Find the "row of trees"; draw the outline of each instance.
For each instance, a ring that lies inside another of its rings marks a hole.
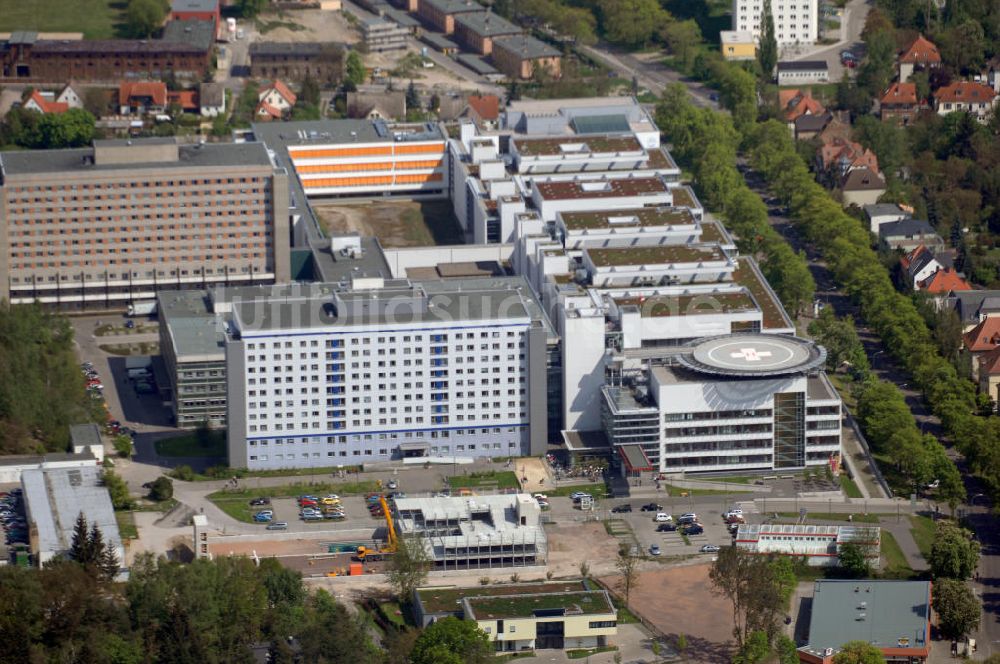
[[[860,306],[862,316],[882,340],[886,350],[907,370],[949,435],[977,472],[983,476],[994,494],[1000,493],[1000,448],[995,444],[1000,438],[1000,419],[978,416],[978,402],[974,385],[960,376],[953,365],[939,354],[935,339],[913,301],[895,289],[888,271],[879,262],[877,253],[871,248],[869,232],[855,219],[847,214],[814,180],[796,151],[786,127],[779,122],[770,121],[757,126],[750,138],[750,151],[754,167],[765,176],[770,186],[789,207],[793,221],[807,239],[818,247],[834,277]],[[964,500],[964,489],[956,492],[955,500]]]
[[[60,114],[45,114],[21,107],[10,110],[0,123],[0,146],[15,146],[32,149],[49,149],[78,147],[90,144],[94,137],[95,127],[95,118],[89,111],[82,109],[72,109]]]
[[[769,224],[766,205],[746,184],[735,164],[740,135],[733,122],[741,122],[736,112],[732,116],[693,106],[683,85],[675,84],[665,90],[656,112],[657,123],[671,144],[673,157],[693,171],[699,194],[706,206],[719,211],[728,228],[736,234],[741,253],[758,257],[765,276],[786,307],[793,315],[812,301],[815,285],[804,256],[797,254]],[[732,68],[735,77],[750,76],[738,68]],[[752,75],[749,81],[749,91],[753,90]]]
[[[96,522],[89,526],[84,514],[80,512],[76,521],[70,550],[71,559],[108,581],[113,580],[118,574],[120,566],[116,551],[105,539]]]

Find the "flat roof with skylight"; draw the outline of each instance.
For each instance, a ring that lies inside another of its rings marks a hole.
[[[557,214],[568,231],[580,231],[615,228],[634,227],[695,227],[698,223],[688,208],[661,206],[646,207],[615,210],[581,211],[564,211]]]
[[[610,136],[592,135],[594,136],[581,136],[577,139],[555,138],[511,138],[512,150],[524,157],[561,156],[573,155],[619,153],[632,153],[641,154],[645,151],[634,135]]]
[[[661,193],[665,194],[669,191],[665,182],[658,177],[639,177],[598,180],[552,181],[541,182],[536,181],[532,184],[543,200],[558,200],[620,198]]]

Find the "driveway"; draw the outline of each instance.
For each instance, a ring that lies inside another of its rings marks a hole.
[[[794,61],[805,60],[825,60],[828,65],[830,82],[840,81],[845,70],[840,59],[840,53],[844,50],[850,50],[859,56],[862,54],[864,45],[861,38],[867,16],[873,4],[872,0],[851,0],[845,7],[841,16],[840,39],[832,45],[816,45],[805,47],[794,47],[782,53],[781,59]]]

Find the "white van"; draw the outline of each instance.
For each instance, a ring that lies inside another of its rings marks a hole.
[[[672,522],[673,520],[672,516],[666,513],[660,512],[655,515],[654,522],[660,522],[664,523],[668,522]]]

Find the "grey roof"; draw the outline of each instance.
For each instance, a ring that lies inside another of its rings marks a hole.
[[[201,20],[175,20],[167,23],[163,32],[162,40],[168,42],[186,44],[193,46],[201,50],[209,50],[215,42],[215,27],[213,22]]]
[[[201,83],[199,87],[199,102],[201,107],[223,107],[225,99],[225,86],[221,83],[209,82],[211,83]]]
[[[122,563],[122,544],[109,493],[101,480],[100,469],[93,467],[26,470],[22,473],[22,480],[28,512],[33,525],[38,529],[38,549],[44,553],[62,554],[68,550],[72,541],[73,530],[78,514],[82,511],[89,524],[96,524],[103,534],[104,541],[114,547]]]
[[[328,44],[317,42],[254,42],[250,46],[249,50],[251,58],[261,56],[285,56],[308,57],[318,56],[323,50],[332,44]]]
[[[935,255],[930,250],[926,250],[919,253],[911,262],[907,271],[911,277],[920,273],[927,265],[936,260]]]
[[[420,36],[421,40],[440,50],[447,50],[449,49],[456,50],[460,47],[454,42],[437,33],[424,31]]]
[[[29,45],[34,44],[38,37],[38,33],[34,31],[14,31],[11,35],[8,41],[9,44],[20,45]]]
[[[631,129],[627,115],[622,114],[608,114],[604,115],[575,116],[571,119],[570,124],[576,134],[599,134],[623,132],[630,132]]]
[[[434,8],[444,14],[456,14],[466,12],[480,12],[484,10],[483,6],[471,0],[421,0],[422,3]]]
[[[880,190],[885,188],[886,184],[884,177],[880,174],[866,167],[862,167],[850,170],[844,178],[841,186],[843,190],[848,191],[875,190]]]
[[[172,0],[171,7],[172,11],[177,12],[211,12],[217,10],[219,5],[219,0]]]
[[[166,323],[181,318],[194,318],[212,316],[211,304],[205,292],[201,290],[168,290],[159,292],[157,296],[157,310],[161,323]]]
[[[178,362],[197,362],[220,361],[225,360],[225,325],[223,316],[212,315],[211,317],[184,317],[172,319],[167,323],[168,333],[172,340],[174,352]]]
[[[484,75],[490,75],[500,73],[493,66],[489,64],[482,58],[472,54],[464,53],[458,55],[457,60],[477,74]]]
[[[910,217],[910,213],[903,210],[896,204],[882,203],[863,205],[864,214],[870,219],[879,216],[888,216],[897,215],[899,218]]]
[[[523,59],[536,59],[546,57],[555,57],[560,55],[559,51],[548,44],[530,36],[521,34],[513,36],[500,37],[494,40],[494,48],[499,47],[504,50],[518,55]]]
[[[437,125],[433,123],[403,123],[392,125],[379,120],[355,119],[257,123],[252,126],[253,134],[257,140],[266,143],[269,148],[279,150],[310,144],[334,144],[396,142],[406,140],[442,140],[446,138]],[[411,128],[417,130],[406,135],[393,129]]]
[[[981,310],[983,313],[1000,311],[1000,290],[972,290],[955,292],[950,300],[950,304],[955,310],[964,324],[969,325],[978,323]]]
[[[858,640],[870,643],[880,648],[896,648],[904,641],[911,647],[927,647],[929,642],[929,621],[931,583],[926,581],[865,580],[818,580],[815,584],[809,631],[808,650],[821,652],[825,648],[838,649],[849,641]]]
[[[798,117],[794,122],[795,128],[797,132],[820,131],[832,120],[833,116],[829,111],[819,114],[805,114]]]
[[[823,60],[811,61],[813,60],[805,60],[803,61],[794,61],[778,62],[777,67],[778,71],[826,71],[828,68],[827,62]]]
[[[395,8],[391,7],[383,10],[383,15],[391,20],[401,27],[410,28],[414,28],[420,26],[419,22],[407,13]]]
[[[879,236],[884,239],[904,237],[910,237],[922,235],[936,235],[934,230],[927,221],[909,218],[883,224],[879,228]]]
[[[446,290],[428,289],[404,280],[387,280],[383,288],[367,290],[338,289],[329,294],[307,294],[301,297],[286,297],[233,303],[234,327],[247,339],[287,329],[312,329],[333,331],[360,325],[409,324],[425,322],[486,321],[500,319],[530,321],[530,315],[522,293],[516,288],[477,289],[457,279],[441,282],[451,287]]]
[[[490,37],[500,35],[518,34],[522,32],[522,28],[491,12],[462,13],[455,18],[456,25],[461,25],[478,35],[482,37]]]
[[[185,41],[121,39],[111,40],[52,40],[40,39],[32,46],[32,52],[36,54],[61,54],[85,56],[95,54],[119,55],[140,54],[188,54],[207,55],[207,50]]]
[[[314,264],[317,280],[321,282],[336,283],[360,276],[391,278],[391,271],[377,238],[363,237],[361,241],[362,254],[356,257],[346,256],[330,251],[330,239],[316,239],[311,244]]]
[[[179,149],[180,157],[179,161],[160,161],[149,163],[139,163],[95,165],[92,158],[94,154],[93,148],[0,152],[0,171],[4,176],[45,173],[128,170],[145,169],[195,168],[221,166],[271,165],[266,150],[261,143],[249,142],[240,144],[224,143],[208,143],[201,145],[182,145]],[[132,139],[129,143],[139,151],[144,144],[162,144],[175,139]],[[97,145],[128,145],[128,140],[94,142]]]
[[[93,423],[71,425],[69,429],[70,431],[71,442],[74,447],[79,446],[85,446],[102,445],[103,443],[98,425]]]

